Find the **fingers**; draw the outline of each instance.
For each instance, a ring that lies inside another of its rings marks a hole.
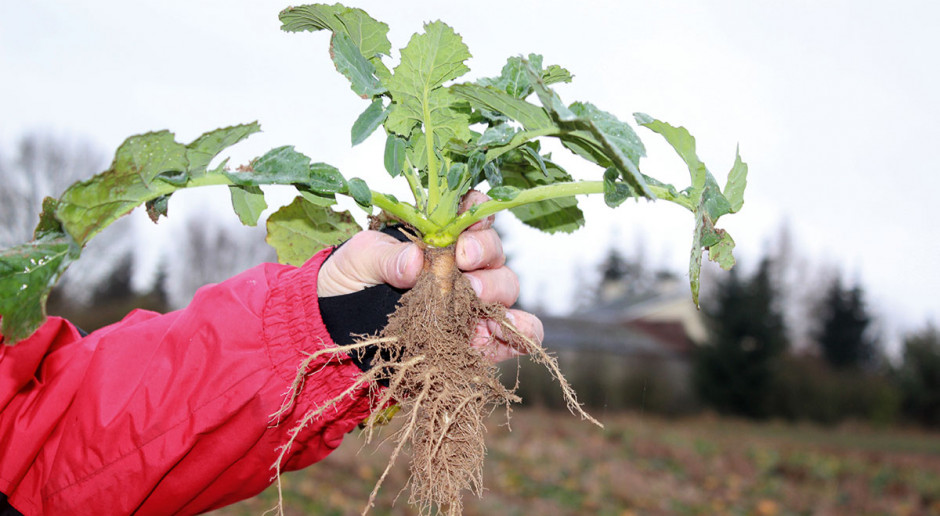
[[[519,343],[519,337],[496,321],[487,319],[478,323],[472,346],[480,351],[484,356],[492,361],[497,362],[518,356],[525,352],[519,347],[513,346],[513,342]],[[533,315],[519,310],[509,310],[506,315],[508,323],[514,327],[526,338],[540,345],[544,335],[544,331],[541,321]]]
[[[417,246],[411,243],[402,243],[390,236],[374,231],[364,231],[357,234],[337,250],[321,267],[318,278],[318,296],[325,297],[345,294],[362,290],[370,286],[386,283],[398,288],[409,288],[413,287],[423,266],[423,254]]]
[[[492,229],[475,231],[467,231],[459,235],[456,245],[456,258],[458,268],[464,271],[470,271],[485,268],[499,268],[505,264],[505,257],[499,235]]]
[[[482,269],[464,273],[477,295],[482,301],[490,303],[498,303],[510,308],[517,301],[520,289],[518,279],[515,273],[506,266],[495,269]]]

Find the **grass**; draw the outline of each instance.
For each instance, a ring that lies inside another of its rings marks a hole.
[[[466,495],[465,515],[585,514],[625,516],[630,515],[940,515],[940,434],[849,425],[834,428],[778,423],[757,423],[713,417],[671,420],[633,414],[600,414],[606,429],[600,430],[565,413],[520,408],[514,412],[509,433],[500,414],[490,419],[485,483],[487,490],[482,499]],[[359,513],[390,454],[390,446],[362,448],[359,436],[352,434],[338,450],[319,464],[285,476],[286,514],[346,515]],[[407,490],[392,504],[406,478],[406,464],[400,463],[389,476],[372,515],[414,515],[407,503]],[[259,496],[213,513],[220,515],[260,514],[275,504],[276,492],[271,488]]]

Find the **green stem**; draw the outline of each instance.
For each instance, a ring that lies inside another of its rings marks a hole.
[[[409,204],[393,200],[384,194],[378,192],[372,191],[372,201],[374,205],[387,212],[398,219],[412,226],[423,234],[433,233],[440,230],[440,227],[431,222],[419,211],[413,206]]]
[[[427,203],[427,199],[426,194],[412,165],[409,159],[406,156],[403,174],[408,182],[415,201],[415,205],[419,211],[426,211]]]
[[[500,211],[536,202],[579,195],[602,194],[604,190],[604,181],[577,181],[551,184],[524,190],[514,198],[507,201],[489,200],[474,207],[460,215],[450,224],[431,234],[425,233],[425,241],[436,246],[445,246],[454,243],[461,232],[465,230],[475,223]],[[657,198],[675,203],[693,212],[694,208],[689,198],[679,195],[674,195],[666,188],[660,186],[648,185],[649,189]]]

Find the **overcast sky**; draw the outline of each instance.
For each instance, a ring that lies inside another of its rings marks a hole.
[[[558,89],[564,101],[587,100],[627,121],[636,110],[688,128],[697,137],[700,155],[722,184],[738,144],[750,170],[744,210],[722,221],[736,239],[741,262],[753,265],[786,220],[800,252],[814,263],[841,268],[849,281],[861,280],[888,333],[915,328],[940,315],[936,211],[929,209],[940,191],[940,176],[932,154],[940,138],[940,74],[938,66],[940,8],[935,2],[807,1],[779,2],[584,2],[556,1],[394,2],[385,0],[355,3],[389,26],[395,55],[424,21],[443,19],[463,36],[472,53],[470,78],[497,74],[507,56],[536,52],[572,71],[575,81]],[[354,176],[383,177],[380,136],[352,150],[348,129],[366,103],[354,95],[328,59],[326,34],[282,34],[277,17],[283,2],[162,0],[158,1],[3,2],[0,7],[0,142],[6,150],[23,133],[41,131],[86,139],[110,153],[130,134],[169,128],[184,142],[216,127],[258,120],[264,131],[232,152],[242,162],[274,146],[289,144]],[[556,311],[568,308],[575,278],[593,268],[612,239],[626,252],[642,241],[649,259],[683,272],[693,229],[687,212],[665,203],[629,205],[612,212],[596,199],[586,202],[587,228],[568,237],[547,238],[509,223],[507,244],[524,284],[524,295]],[[642,163],[645,172],[684,187],[688,181],[684,166],[651,132],[639,130],[651,156]],[[599,171],[574,160],[562,160],[578,178],[598,177]],[[180,197],[179,204],[204,202],[205,196]],[[147,239],[159,241],[161,228]]]

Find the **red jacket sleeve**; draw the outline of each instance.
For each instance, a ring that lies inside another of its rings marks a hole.
[[[137,310],[118,323],[83,337],[63,319],[51,318],[28,339],[12,347],[0,345],[0,492],[7,493],[11,505],[26,515],[51,514],[191,514],[214,509],[255,495],[271,484],[278,447],[287,442],[289,432],[306,412],[350,388],[361,372],[347,357],[316,360],[300,396],[278,425],[270,425],[271,415],[279,409],[301,361],[310,353],[333,345],[319,315],[316,291],[318,269],[330,252],[326,249],[300,268],[270,264],[260,265],[225,282],[200,289],[187,309],[163,315]],[[366,388],[333,407],[304,430],[289,453],[285,469],[300,469],[327,456],[370,411]]]

